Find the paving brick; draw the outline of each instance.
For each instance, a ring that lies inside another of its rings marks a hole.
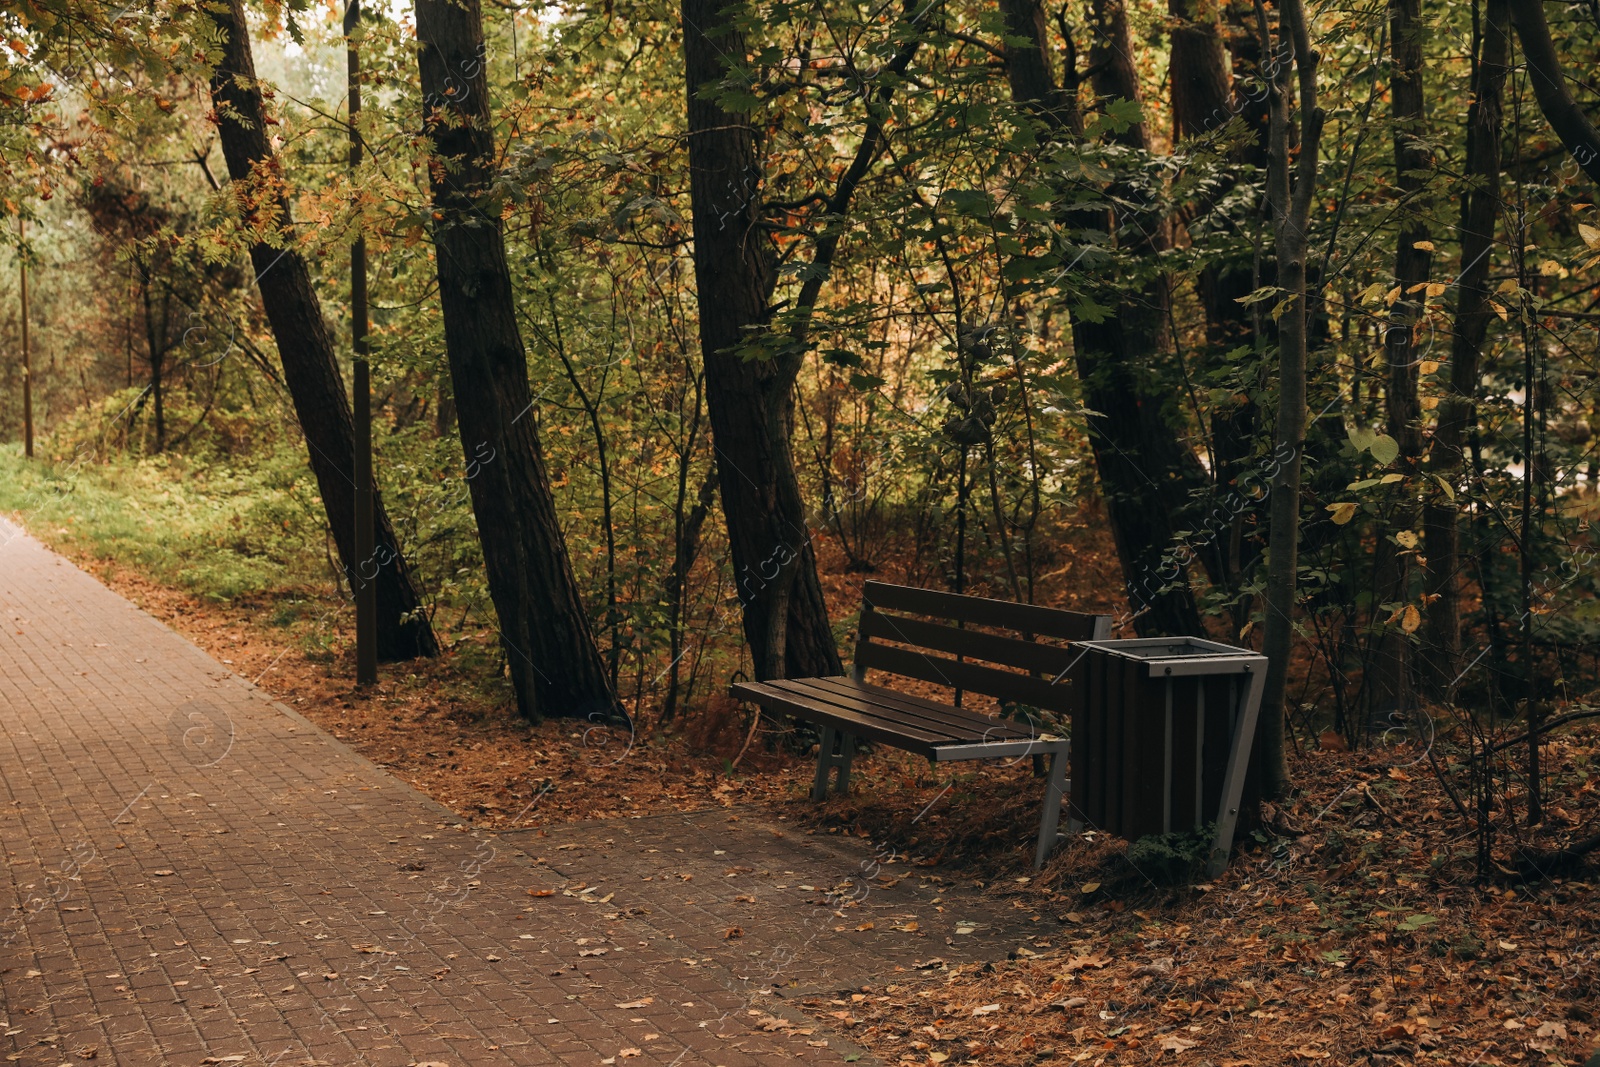
[[[856,1051],[823,1020],[811,1024],[831,1047],[813,1048],[800,1036],[751,1028],[751,1015],[799,988],[849,989],[928,959],[997,956],[1040,929],[885,858],[865,842],[811,835],[756,812],[710,812],[548,827],[548,836],[482,833],[345,746],[0,519],[0,840],[10,876],[0,884],[0,982],[13,1062],[61,1064],[73,1047],[101,1046],[98,1062],[184,1064],[244,1055],[246,1065],[351,1064],[594,1064],[626,1047],[644,1048],[638,1062],[693,1064],[837,1063]],[[851,904],[825,894],[850,880],[861,898]],[[423,861],[428,873],[413,877],[396,870],[401,861]],[[556,889],[556,896],[529,900],[533,885]],[[894,929],[915,912],[917,933]],[[977,932],[956,936],[957,919]]]

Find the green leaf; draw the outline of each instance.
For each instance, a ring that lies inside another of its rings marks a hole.
[[[1372,456],[1381,465],[1387,465],[1394,462],[1398,458],[1400,450],[1398,442],[1392,437],[1386,434],[1378,434],[1373,440],[1369,447]]]
[[[993,201],[988,192],[984,190],[948,190],[939,198],[939,207],[943,212],[977,218],[986,218],[993,213]]]
[[[850,375],[850,383],[852,387],[862,391],[871,391],[879,388],[886,384],[886,380],[879,376],[857,372]]]

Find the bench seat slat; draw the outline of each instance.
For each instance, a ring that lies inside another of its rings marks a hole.
[[[932,721],[941,723],[962,741],[989,739],[1024,740],[1036,735],[1023,727],[985,714],[938,703],[870,684],[854,682],[848,679],[833,677],[804,680],[804,684],[813,689],[830,691],[843,696],[856,696],[881,706],[894,708],[927,716]]]
[[[940,745],[950,743],[953,738],[847,709],[801,693],[792,692],[762,683],[739,683],[730,689],[734,696],[751,701],[763,707],[776,708],[808,720],[838,727],[856,736],[880,742],[931,758]]]
[[[869,581],[864,584],[864,600],[872,606],[1077,641],[1109,637],[1109,617],[1068,611],[1060,609]]]
[[[848,689],[819,688],[812,685],[817,679],[773,680],[767,683],[771,687],[793,693],[798,696],[875,719],[892,728],[903,727],[911,731],[933,735],[939,738],[940,742],[964,742],[981,733],[969,724],[952,724],[937,718],[926,717],[918,712],[878,701],[868,694]]]
[[[863,637],[892,641],[963,655],[1023,670],[1042,672],[1053,678],[1071,666],[1081,654],[1077,649],[1000,636],[873,611],[862,613],[860,631]]]

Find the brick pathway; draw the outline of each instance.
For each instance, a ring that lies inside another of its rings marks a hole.
[[[877,1062],[841,1034],[785,1005],[796,993],[936,974],[941,960],[1003,954],[1044,926],[1022,912],[1006,913],[854,840],[808,833],[749,810],[588,823],[496,837],[477,831],[329,736],[0,519],[0,840],[8,875],[0,883],[0,989],[7,1061],[36,1066],[254,1064],[282,1065],[717,1064]]]

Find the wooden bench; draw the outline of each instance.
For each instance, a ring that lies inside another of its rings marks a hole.
[[[1076,711],[1081,687],[1069,683],[1078,652],[1069,645],[1044,643],[1040,637],[1069,642],[1109,638],[1111,617],[875,582],[866,582],[851,676],[777,680],[732,685],[732,696],[822,727],[812,798],[822,800],[828,792],[830,772],[836,771],[835,792],[846,793],[857,737],[923,755],[933,762],[1052,755],[1033,865],[1040,867],[1055,844],[1069,758],[1069,740],[1030,725],[959,706],[966,693],[993,698],[1008,708],[1019,704],[1069,717]],[[868,669],[928,682],[955,691],[954,703],[941,703],[866,682]],[[1019,637],[989,633],[994,629],[1015,632]]]

